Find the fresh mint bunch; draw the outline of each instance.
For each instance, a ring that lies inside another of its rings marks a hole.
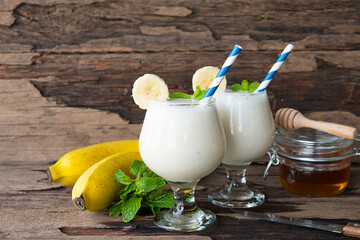
[[[157,175],[153,172],[148,171],[146,164],[138,160],[134,160],[130,168],[130,173],[137,178],[133,179],[128,176],[121,170],[117,170],[115,173],[116,180],[122,184],[127,186],[119,192],[120,201],[111,207],[109,211],[109,216],[117,216],[122,215],[124,222],[129,222],[134,218],[141,206],[143,204],[149,207],[154,215],[160,212],[161,208],[171,208],[174,203],[174,195],[165,191],[164,189],[160,189],[166,184],[165,180]]]
[[[169,93],[169,98],[172,99],[191,99],[191,96],[185,93],[179,92],[175,92],[173,93]],[[197,100],[201,100],[203,98],[207,91],[206,89],[202,90],[200,86],[197,86],[195,91],[193,95],[193,98]]]
[[[260,83],[256,82],[252,82],[250,85],[249,82],[247,80],[243,80],[241,84],[235,84],[231,86],[231,90],[234,91],[249,91],[251,93],[253,92],[259,87]]]
[[[231,90],[234,91],[248,91],[249,86],[249,82],[247,80],[243,80],[241,84],[235,84],[231,86]]]
[[[197,100],[201,100],[205,95],[207,91],[206,89],[202,90],[200,86],[197,86],[195,91],[193,95],[193,98]]]

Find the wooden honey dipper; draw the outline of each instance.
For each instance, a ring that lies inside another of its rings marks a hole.
[[[283,127],[281,128],[293,130],[305,127],[314,129],[322,131],[334,135],[348,139],[355,139],[357,136],[357,132],[356,128],[339,124],[322,122],[309,119],[305,117],[297,110],[290,108],[281,108],[276,112],[275,117],[275,121],[277,125]]]

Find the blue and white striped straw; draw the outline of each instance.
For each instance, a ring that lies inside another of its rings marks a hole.
[[[242,47],[238,45],[235,45],[232,51],[229,55],[225,62],[216,76],[214,80],[208,89],[203,98],[204,99],[201,99],[200,103],[204,103],[209,101],[215,92],[226,74],[234,62],[241,51],[242,49]]]
[[[264,91],[271,81],[281,66],[292,50],[293,49],[293,45],[292,44],[288,44],[283,51],[280,56],[270,70],[255,92],[256,93]]]

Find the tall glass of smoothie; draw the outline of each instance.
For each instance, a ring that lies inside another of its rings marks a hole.
[[[157,101],[151,101],[147,110],[140,136],[139,144],[140,152],[143,160],[150,169],[157,174],[165,179],[173,190],[175,198],[175,203],[173,207],[170,211],[160,213],[155,217],[154,221],[156,225],[167,230],[190,231],[195,231],[205,229],[215,221],[216,217],[213,213],[207,210],[202,210],[197,207],[195,200],[195,187],[198,181],[216,169],[223,159],[226,149],[226,140],[223,128],[217,112],[215,100],[212,100],[208,103],[203,104],[196,100],[190,99],[177,99],[179,100]]]
[[[216,102],[219,111],[219,115],[225,131],[227,142],[227,149],[222,163],[226,170],[227,178],[225,185],[220,191],[211,192],[208,196],[209,200],[215,205],[228,208],[249,208],[257,206],[263,203],[265,199],[265,195],[257,190],[250,190],[246,183],[245,172],[250,163],[266,154],[273,142],[275,133],[275,126],[266,91],[258,93],[241,92],[235,92],[228,90],[215,94]]]

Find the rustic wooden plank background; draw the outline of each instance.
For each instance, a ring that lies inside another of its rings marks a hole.
[[[261,81],[287,43],[291,42],[296,48],[268,88],[273,110],[286,106],[296,107],[303,111],[332,110],[347,110],[360,115],[359,47],[360,39],[359,1],[353,0],[331,1],[305,0],[290,2],[285,0],[267,1],[260,0],[224,1],[168,1],[164,0],[134,1],[73,0],[69,1],[51,0],[2,0],[0,7],[2,14],[0,20],[0,79],[12,79],[31,78],[31,83],[46,98],[67,106],[93,108],[118,113],[121,117],[134,123],[141,123],[145,112],[137,108],[131,98],[131,87],[136,78],[146,73],[154,73],[164,78],[172,91],[179,90],[191,93],[191,77],[197,69],[206,65],[221,66],[234,44],[241,44],[244,50],[228,75],[229,82],[234,83],[246,78],[251,81]]]
[[[108,239],[130,238],[166,239],[170,236],[174,239],[215,239],[234,238],[277,239],[300,238],[304,239],[321,238],[336,239],[337,235],[311,230],[250,220],[237,214],[212,206],[206,199],[206,193],[219,186],[225,175],[221,167],[200,183],[198,194],[199,205],[218,213],[217,226],[202,233],[187,235],[165,232],[154,227],[148,211],[129,225],[119,219],[108,217],[107,212],[87,213],[76,211],[70,200],[71,189],[58,184],[47,184],[45,169],[67,151],[91,144],[122,139],[134,139],[138,137],[145,112],[137,107],[131,99],[131,87],[136,78],[146,73],[154,73],[164,78],[171,90],[191,93],[191,77],[197,69],[206,65],[221,66],[234,44],[240,44],[244,49],[227,76],[231,84],[242,80],[261,81],[286,44],[291,41],[295,48],[268,89],[273,111],[285,106],[297,108],[315,118],[349,124],[360,129],[360,49],[360,2],[355,0],[325,1],[310,0],[288,1],[283,0],[175,1],[158,0],[140,1],[76,0],[0,0],[0,234],[0,239],[63,239],[78,234],[77,239],[98,239],[97,234],[107,235]],[[272,169],[266,183],[261,178],[264,165],[253,165],[249,170],[249,180],[267,194],[267,203],[256,211],[273,212],[284,216],[316,218],[329,222],[359,221],[360,166],[354,162],[349,189],[337,198],[309,199],[292,195],[283,189],[278,180],[276,167]]]

